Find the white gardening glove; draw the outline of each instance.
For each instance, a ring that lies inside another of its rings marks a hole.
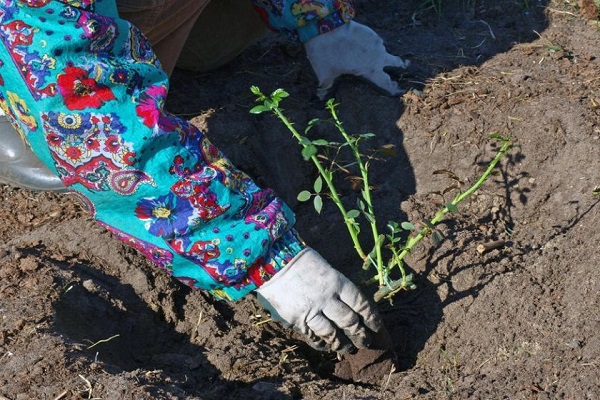
[[[367,348],[373,335],[383,329],[383,325],[379,317],[366,298],[352,282],[339,272],[334,269],[313,249],[307,248],[302,251],[282,270],[266,283],[256,290],[258,299],[261,305],[270,312],[273,320],[280,322],[286,327],[291,327],[306,336],[310,345],[319,350],[331,350],[339,352],[350,352],[354,347]]]
[[[318,79],[319,85],[317,95],[322,101],[338,76],[348,74],[365,78],[393,96],[403,93],[397,83],[391,80],[390,76],[384,71],[385,67],[407,68],[411,61],[389,54],[384,47],[382,38],[370,28],[355,21],[351,21],[332,31],[317,36],[304,43],[307,56]]]

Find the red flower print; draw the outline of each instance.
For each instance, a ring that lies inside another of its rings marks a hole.
[[[20,0],[28,6],[30,7],[37,8],[41,7],[49,3],[51,1],[49,0]]]
[[[83,154],[81,150],[77,147],[73,146],[66,149],[66,155],[72,162],[76,162],[80,160]]]
[[[162,86],[152,86],[144,92],[140,94],[136,111],[137,115],[142,118],[144,125],[151,128],[155,126],[158,123],[162,116],[162,109],[167,93],[166,87]]]
[[[86,148],[89,150],[94,150],[98,151],[100,147],[100,143],[98,139],[94,138],[90,138],[86,139]]]
[[[62,144],[63,140],[60,136],[54,133],[49,133],[47,136],[47,140],[50,145],[55,147],[59,147]]]
[[[89,77],[88,72],[80,68],[69,66],[65,68],[65,73],[59,75],[57,80],[59,91],[63,97],[66,107],[70,110],[82,110],[86,108],[100,108],[105,102],[116,99],[114,95],[109,87],[99,83],[94,79]]]
[[[136,158],[136,153],[134,152],[127,152],[123,157],[123,162],[127,165],[132,166],[135,164]]]
[[[112,136],[107,137],[105,141],[105,149],[110,152],[112,153],[116,153],[120,150],[121,144],[118,137],[114,135],[110,135]]]

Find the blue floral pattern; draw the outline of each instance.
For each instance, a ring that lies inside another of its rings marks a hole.
[[[176,236],[180,236],[188,232],[189,226],[189,221],[194,214],[194,209],[188,201],[171,193],[155,198],[144,198],[140,199],[136,208],[135,212],[138,218],[146,222],[146,228],[152,235],[166,239],[171,239]]]
[[[217,297],[232,300],[240,298],[266,281],[290,261],[304,246],[293,229],[294,215],[287,205],[270,190],[261,189],[244,173],[236,169],[218,149],[192,124],[165,111],[163,107],[168,91],[168,80],[147,40],[133,25],[117,17],[114,0],[3,0],[0,4],[0,105],[20,130],[38,156],[85,203],[95,219],[118,238],[139,251],[185,285],[208,290]]]

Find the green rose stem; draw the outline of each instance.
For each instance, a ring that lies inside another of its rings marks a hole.
[[[380,286],[386,284],[388,270],[384,270],[382,250],[381,247],[383,240],[378,231],[374,210],[372,203],[371,192],[368,175],[368,170],[362,159],[357,145],[358,141],[348,135],[339,119],[332,99],[327,102],[327,107],[334,120],[336,126],[343,137],[348,144],[357,162],[361,174],[363,186],[363,198],[366,204],[366,212],[370,217],[368,218],[375,244],[374,248],[376,255],[376,261],[374,264],[378,272],[379,282]],[[359,254],[364,262],[363,269],[368,268],[367,257],[370,261],[370,255],[366,257],[360,251]],[[356,231],[351,220],[346,223],[349,230]],[[359,242],[357,238],[355,243]]]
[[[430,233],[437,224],[442,221],[446,214],[459,211],[456,205],[467,198],[482,186],[505,153],[510,149],[512,145],[510,137],[503,137],[495,133],[492,137],[502,140],[502,145],[489,165],[481,177],[467,190],[459,194],[449,203],[439,210],[426,226],[415,235],[408,238],[401,252],[398,253],[396,248],[392,248],[395,263],[402,263],[402,260],[410,253],[414,246]],[[374,295],[375,302],[377,302],[384,298],[388,299],[399,290],[407,288],[407,282],[404,274],[401,280],[391,282],[391,285],[381,287]]]
[[[279,101],[283,98],[288,97],[288,93],[280,89],[276,90],[268,99],[257,87],[253,86],[251,90],[258,97],[258,101],[263,101],[263,105],[256,106],[249,112],[257,114],[267,111],[273,112],[284,124],[298,141],[305,149],[309,147],[305,140],[294,127],[292,122],[285,116],[279,106]],[[353,242],[354,247],[361,258],[365,260],[367,256],[362,248],[358,238],[358,233],[352,222],[354,218],[349,218],[346,210],[336,189],[332,180],[333,175],[322,166],[315,154],[308,156],[317,168],[321,176],[326,183],[333,201],[338,208],[343,218]]]
[[[278,89],[272,93],[270,97],[265,96],[258,87],[253,86],[251,90],[263,104],[253,107],[250,112],[256,114],[269,111],[275,114],[284,124],[303,147],[302,155],[313,162],[327,186],[333,201],[339,209],[352,240],[356,251],[363,261],[363,269],[367,269],[371,264],[377,269],[377,275],[368,282],[379,282],[379,289],[373,297],[376,302],[386,299],[391,300],[394,294],[401,290],[415,289],[412,274],[406,274],[403,260],[422,239],[432,232],[436,225],[449,213],[458,211],[457,205],[476,191],[488,178],[502,157],[511,148],[511,137],[506,138],[496,134],[490,136],[502,140],[502,146],[481,177],[466,191],[458,194],[454,199],[437,212],[435,216],[415,235],[410,235],[403,246],[399,248],[396,243],[401,240],[394,235],[398,232],[397,224],[391,225],[392,234],[386,237],[390,242],[387,246],[392,253],[392,257],[385,266],[383,259],[382,249],[386,236],[380,234],[377,227],[368,176],[368,166],[363,162],[358,146],[359,138],[349,135],[343,127],[335,109],[336,105],[332,99],[327,102],[326,106],[333,118],[334,124],[350,148],[361,174],[363,187],[362,194],[366,207],[360,207],[371,228],[374,244],[373,250],[369,254],[365,253],[358,239],[358,224],[355,219],[361,213],[352,209],[352,216],[345,208],[333,182],[333,173],[325,168],[317,157],[317,141],[313,142],[303,136],[294,128],[293,124],[283,113],[279,106],[279,102],[290,95],[282,89]],[[398,280],[390,280],[389,273],[395,265],[400,271],[402,277]],[[405,228],[403,223],[403,229],[416,230],[412,224],[408,224],[409,228]],[[313,125],[312,120],[307,131]]]

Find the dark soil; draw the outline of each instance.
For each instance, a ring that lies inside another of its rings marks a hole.
[[[233,304],[212,301],[206,294],[190,290],[155,269],[145,259],[93,223],[72,195],[44,194],[6,187],[0,188],[0,400],[53,399],[466,399],[600,399],[599,197],[592,192],[600,183],[600,35],[598,22],[582,17],[575,0],[444,0],[440,17],[421,1],[362,0],[358,18],[382,35],[391,53],[411,56],[415,68],[397,79],[408,91],[400,98],[385,97],[357,78],[342,78],[334,93],[344,125],[351,133],[374,132],[373,148],[388,143],[395,145],[396,156],[372,165],[372,182],[377,185],[375,203],[381,220],[425,221],[436,212],[439,194],[455,182],[435,170],[449,170],[469,184],[480,175],[498,143],[489,134],[513,135],[517,145],[484,187],[439,227],[442,244],[425,241],[408,260],[418,289],[397,295],[393,304],[378,304],[393,340],[399,367],[380,382],[350,383],[335,377],[336,355],[314,351],[293,334],[272,323],[256,324],[267,317],[252,297]],[[205,74],[175,73],[168,108],[198,123],[232,160],[264,186],[273,187],[298,212],[298,228],[306,241],[358,284],[362,279],[358,260],[334,206],[327,203],[321,215],[295,199],[298,192],[311,187],[316,171],[302,160],[295,140],[274,117],[247,113],[255,103],[249,87],[257,84],[265,93],[280,87],[292,94],[282,105],[298,125],[326,114],[322,103],[314,99],[316,81],[301,48],[271,34],[221,70]],[[503,238],[507,245],[481,255],[476,250],[477,245]],[[349,186],[342,191],[348,200],[355,196]]]

